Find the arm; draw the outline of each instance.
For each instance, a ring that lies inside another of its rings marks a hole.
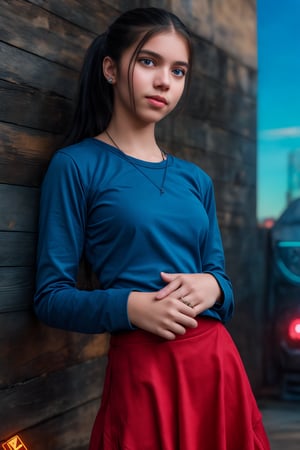
[[[222,322],[226,323],[232,316],[234,308],[234,302],[232,286],[231,282],[225,272],[225,266],[223,246],[216,213],[216,208],[214,192],[211,180],[205,197],[204,205],[208,215],[209,221],[209,231],[203,250],[203,273],[209,274],[213,276],[221,289],[221,296],[212,307],[212,308],[218,315]]]
[[[49,325],[55,327],[78,332],[94,333],[124,329],[132,329],[127,314],[127,303],[130,289],[116,289],[85,291],[76,288],[77,271],[84,247],[87,212],[87,188],[82,181],[77,165],[69,155],[59,151],[54,157],[51,162],[44,180],[41,192],[37,262],[36,289],[34,300],[35,311],[38,317]]]

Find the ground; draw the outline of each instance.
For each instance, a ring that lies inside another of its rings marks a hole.
[[[263,416],[264,423],[271,445],[271,450],[300,450],[300,400],[286,401],[281,400],[277,397],[267,397],[259,400],[258,403]]]

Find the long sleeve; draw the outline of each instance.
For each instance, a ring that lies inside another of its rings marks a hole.
[[[203,272],[209,273],[215,277],[223,293],[223,300],[222,305],[215,305],[211,310],[218,315],[222,322],[227,322],[232,317],[234,308],[233,292],[231,283],[225,272],[225,268],[223,247],[219,228],[217,218],[215,200],[212,182],[211,181],[206,193],[204,205],[209,219],[209,228],[207,238],[203,250]]]
[[[50,326],[80,332],[93,333],[132,328],[127,316],[127,302],[130,289],[114,289],[87,291],[76,289],[76,281],[79,262],[83,253],[85,242],[85,233],[87,224],[88,186],[82,181],[78,167],[69,154],[60,151],[53,157],[44,180],[41,191],[37,264],[36,289],[34,300],[35,311],[38,317]]]

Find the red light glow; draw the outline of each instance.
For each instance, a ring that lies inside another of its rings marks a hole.
[[[299,341],[300,343],[300,317],[291,321],[289,325],[288,334],[290,339],[294,341]]]

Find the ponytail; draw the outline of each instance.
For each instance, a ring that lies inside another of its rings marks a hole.
[[[70,145],[88,137],[93,137],[102,132],[107,126],[111,118],[113,101],[113,94],[112,87],[107,81],[103,74],[102,67],[103,58],[107,55],[106,48],[106,32],[96,38],[91,44],[86,53],[81,72],[79,82],[79,86],[78,95],[71,128],[66,138],[66,145]]]

